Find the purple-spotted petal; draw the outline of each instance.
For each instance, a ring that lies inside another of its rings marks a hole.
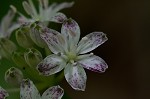
[[[41,74],[46,76],[54,74],[62,70],[66,64],[66,63],[61,57],[54,54],[48,56],[37,65],[37,69],[39,72]]]
[[[81,65],[76,64],[72,65],[74,64],[67,63],[69,64],[66,66],[64,71],[65,77],[67,81],[73,89],[78,90],[84,91],[86,87],[86,81],[87,79],[86,74],[83,68],[84,67],[79,66]]]
[[[73,46],[77,44],[79,40],[80,36],[80,29],[78,23],[72,19],[68,19],[68,20],[64,22],[62,26],[61,31],[62,34],[69,44],[69,45],[72,44],[73,44]]]
[[[61,44],[60,40],[58,36],[60,33],[52,29],[45,28],[40,35],[41,35],[41,37],[47,44],[49,48],[53,53],[58,54],[59,52],[63,52],[63,48]]]
[[[43,99],[61,99],[64,93],[64,90],[59,86],[54,86],[49,88],[43,93],[42,98]]]
[[[38,91],[36,87],[31,80],[27,79],[24,79],[21,84],[20,91],[20,99],[41,99],[40,93]]]
[[[84,58],[77,62],[79,63],[79,64],[85,68],[95,72],[101,73],[106,71],[105,70],[109,67],[108,66],[105,61],[101,58],[97,56],[93,55],[90,56],[85,58]]]
[[[94,32],[92,33],[91,33],[82,38],[78,45],[78,49],[77,47],[79,54],[83,54],[89,52],[93,50],[102,44],[106,41],[107,41],[108,38],[105,36],[107,35],[102,32]]]
[[[4,99],[9,96],[9,95],[5,89],[3,89],[0,85],[0,99]]]
[[[57,14],[53,16],[50,21],[52,21],[58,23],[63,23],[66,19],[67,21],[67,18],[65,14],[58,12],[59,13],[55,13]]]
[[[38,46],[44,48],[46,45],[45,41],[41,38],[41,36],[40,36],[40,29],[43,28],[41,27],[40,23],[35,25],[35,27],[30,27],[30,33],[29,34],[30,34],[30,36],[33,42]],[[34,24],[34,23],[33,23]],[[39,29],[40,28],[40,29]]]

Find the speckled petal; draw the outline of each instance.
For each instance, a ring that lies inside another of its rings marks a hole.
[[[41,23],[35,24],[36,23],[31,24],[36,26],[30,26],[30,33],[29,33],[32,40],[37,46],[44,48],[46,45],[45,41],[41,38],[40,33],[40,29],[42,28]]]
[[[58,54],[59,52],[63,52],[64,50],[62,46],[63,46],[60,41],[59,37],[58,36],[60,33],[52,29],[46,28],[44,29],[43,29],[42,33],[40,35],[42,39],[46,42],[49,48],[53,53]]]
[[[49,88],[43,93],[42,98],[43,99],[61,99],[64,93],[64,90],[59,86],[54,86]]]
[[[5,89],[3,89],[0,85],[0,99],[4,99],[9,96],[9,95]]]
[[[67,18],[65,14],[58,12],[59,13],[55,13],[57,14],[53,16],[50,21],[58,23],[63,23]]]
[[[68,64],[65,68],[64,73],[65,73],[65,77],[67,81],[73,89],[77,90],[84,91],[86,87],[86,81],[87,79],[86,74],[83,68],[83,67],[78,64],[74,64],[74,65],[69,63]]]
[[[38,91],[36,87],[31,80],[27,79],[24,79],[21,84],[20,91],[20,99],[41,99],[40,93]]]
[[[64,22],[62,26],[61,31],[62,34],[69,44],[71,47],[71,43],[73,46],[76,45],[78,43],[80,36],[80,28],[78,24],[75,20],[71,19],[68,19],[68,20]]]
[[[40,74],[47,76],[54,74],[62,70],[66,64],[65,62],[61,57],[54,54],[47,56],[46,58],[37,65],[37,70],[38,70]]]
[[[80,64],[82,65],[80,66],[84,66],[83,67],[92,71],[100,73],[105,72],[105,71],[108,67],[108,66],[105,61],[101,58],[97,56],[93,55],[90,56],[85,58],[84,58],[77,62]]]
[[[102,44],[106,41],[107,41],[108,38],[105,36],[107,35],[102,32],[94,32],[92,33],[91,33],[82,38],[78,45],[77,51],[78,49],[79,54],[83,54],[89,52],[93,50]]]

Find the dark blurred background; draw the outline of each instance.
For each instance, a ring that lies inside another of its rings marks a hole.
[[[87,86],[85,92],[75,91],[71,88],[65,80],[63,81],[62,86],[66,91],[67,94],[73,99],[150,99],[150,0],[75,0],[75,4],[72,8],[63,10],[68,17],[71,17],[77,21],[80,26],[81,30],[83,36],[94,31],[101,31],[107,34],[109,40],[94,51],[94,53],[102,58],[106,61],[109,66],[108,70],[105,73],[101,74],[96,73],[86,70],[88,78],[87,82]],[[12,3],[20,8],[21,3],[19,2],[22,0],[0,0],[0,16],[4,15],[8,9],[8,5]],[[22,11],[22,8],[19,9]],[[62,0],[55,0],[60,1]]]
[[[82,99],[80,98],[87,99],[150,99],[150,0],[76,0],[74,5],[71,9],[67,9],[68,15],[75,19],[79,23],[83,36],[93,31],[102,31],[107,34],[109,40],[94,51],[95,54],[101,57],[108,63],[109,67],[107,71],[103,74],[98,74],[87,70],[88,79],[87,82],[87,88],[85,92],[74,92],[71,88],[67,86],[68,93],[75,99]]]

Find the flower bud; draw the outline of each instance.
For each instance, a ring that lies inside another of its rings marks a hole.
[[[26,67],[27,66],[28,66],[24,58],[24,53],[22,52],[15,52],[17,51],[13,52],[12,57],[13,62],[14,60],[14,64],[15,62],[17,66],[22,69]]]
[[[41,39],[40,34],[42,28],[42,24],[38,23],[39,24],[33,23],[32,23],[30,27],[31,28],[30,35],[31,38],[36,45],[43,48],[46,46],[47,46],[43,39]]]
[[[4,58],[10,59],[12,52],[13,52],[17,49],[15,44],[13,42],[6,38],[1,38],[0,41],[0,56],[2,57],[6,57]]]
[[[34,43],[32,41],[29,35],[30,31],[30,28],[26,25],[23,26],[19,29],[16,31],[16,39],[18,43],[21,47],[26,48],[32,47]]]
[[[12,67],[6,71],[5,74],[5,81],[10,84],[16,86],[20,86],[20,84],[23,78],[23,73],[21,72],[22,71],[14,67]]]
[[[27,64],[31,67],[36,68],[37,64],[43,59],[42,56],[42,54],[37,50],[33,48],[31,48],[27,49],[28,50],[24,53],[24,57]]]

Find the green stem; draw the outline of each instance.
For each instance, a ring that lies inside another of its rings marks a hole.
[[[48,47],[43,48],[45,49],[45,53],[47,57],[48,55],[52,54],[52,53]]]
[[[36,71],[36,69],[28,67],[29,68],[26,68],[25,72],[26,72],[31,80],[33,80],[41,82],[47,82],[49,80],[53,80],[54,79],[54,75],[48,76],[46,76],[40,75],[38,71]]]
[[[11,89],[6,89],[8,93],[13,93],[21,91],[20,90],[20,88],[9,88]]]
[[[61,71],[55,78],[55,83],[58,83],[63,80],[64,76],[64,71]]]

